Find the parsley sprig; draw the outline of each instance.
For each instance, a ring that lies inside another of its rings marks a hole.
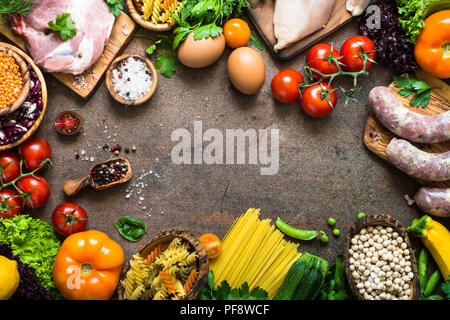
[[[111,12],[114,16],[118,17],[123,9],[123,7],[120,1],[121,0],[106,0],[107,3],[109,8],[109,12]]]
[[[410,105],[418,107],[425,107],[429,104],[431,90],[433,89],[428,83],[424,81],[419,79],[413,75],[408,76],[410,77],[402,76],[394,76],[393,78],[396,88],[403,88],[397,92],[404,97],[408,97],[413,94],[414,95],[410,102]]]
[[[231,288],[226,280],[222,281],[220,285],[214,288],[214,275],[212,271],[210,271],[208,277],[207,282],[200,292],[199,296],[199,300],[266,300],[268,296],[267,292],[263,289],[257,286],[253,290],[249,291],[249,286],[247,282],[243,283],[240,288]]]
[[[50,29],[56,32],[59,32],[62,40],[66,41],[71,38],[75,37],[76,33],[76,27],[75,23],[71,18],[71,14],[69,13],[62,13],[61,15],[57,15],[56,17],[56,21],[55,22],[51,21],[47,22]]]

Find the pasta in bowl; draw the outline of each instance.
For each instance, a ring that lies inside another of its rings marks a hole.
[[[127,5],[130,13],[133,18],[140,26],[153,31],[166,31],[170,30],[175,26],[176,22],[172,15],[172,14],[177,15],[182,7],[182,0],[127,0]]]
[[[205,249],[198,239],[191,233],[184,229],[170,229],[159,234],[133,256],[127,265],[121,279],[118,290],[119,299],[124,300],[192,300],[197,296],[207,279],[209,271],[209,260]]]

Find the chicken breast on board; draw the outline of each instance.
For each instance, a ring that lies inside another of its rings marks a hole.
[[[350,12],[353,16],[357,16],[361,15],[368,6],[370,4],[371,0],[347,0],[346,3],[346,10]]]
[[[77,75],[82,73],[95,63],[101,55],[110,36],[115,18],[108,10],[108,6],[104,0],[34,0],[36,5],[27,17],[16,15],[12,22],[12,29],[18,34],[25,38],[27,48],[36,64],[48,72],[59,72]],[[71,13],[71,19],[75,22],[77,31],[76,36],[66,41],[62,40],[58,32],[51,32],[47,22],[56,20],[56,16],[63,13]]]
[[[275,2],[273,23],[275,35],[278,41],[278,42],[274,47],[275,50],[280,50],[302,39],[325,26],[330,17],[337,0],[276,0]]]

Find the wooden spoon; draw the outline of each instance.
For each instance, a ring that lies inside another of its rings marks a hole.
[[[364,297],[360,293],[353,280],[352,273],[349,268],[350,263],[349,262],[350,257],[349,250],[351,246],[351,240],[355,235],[359,233],[361,229],[370,226],[375,227],[379,225],[391,227],[394,231],[396,231],[406,244],[410,253],[411,269],[414,275],[413,279],[411,281],[410,286],[411,292],[409,300],[415,300],[419,299],[420,292],[418,275],[417,266],[408,235],[405,228],[403,226],[400,221],[389,215],[381,214],[375,214],[371,215],[367,215],[362,218],[357,220],[352,226],[349,234],[347,235],[344,247],[344,260],[347,280],[351,291],[354,297],[359,300],[364,300]]]
[[[110,159],[101,163],[95,165],[89,170],[89,174],[82,178],[78,180],[69,180],[64,183],[63,188],[64,191],[67,196],[72,196],[78,193],[82,189],[89,185],[97,190],[102,190],[110,188],[115,185],[123,183],[131,179],[132,173],[131,167],[129,162],[126,158],[120,157]],[[107,184],[101,185],[93,181],[92,174],[93,169],[102,164],[107,164],[111,162],[118,162],[127,164],[128,170],[123,178],[113,182]]]

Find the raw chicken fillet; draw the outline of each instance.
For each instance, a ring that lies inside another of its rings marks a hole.
[[[18,34],[25,38],[28,50],[36,64],[48,72],[59,72],[77,75],[82,73],[95,63],[101,55],[110,36],[115,18],[108,10],[108,6],[104,0],[35,0],[36,7],[26,17],[19,15],[14,17],[12,23],[12,29]],[[71,19],[76,23],[77,33],[75,37],[64,42],[61,38],[59,32],[51,32],[48,26],[49,21],[55,22],[57,16],[63,13],[71,13]]]
[[[330,17],[336,2],[336,0],[276,0],[275,4],[273,21],[274,25],[274,30],[278,43],[274,46],[275,50],[280,50],[302,39],[325,26]]]

